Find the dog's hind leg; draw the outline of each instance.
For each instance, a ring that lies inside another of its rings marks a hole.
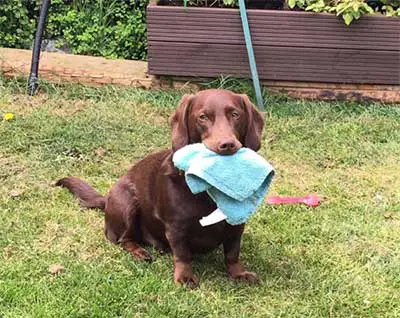
[[[151,261],[152,259],[151,255],[138,243],[142,241],[141,237],[139,213],[140,213],[140,207],[137,198],[135,186],[127,178],[123,177],[120,181],[113,186],[107,198],[105,209],[105,234],[108,239],[114,243],[120,244],[122,248],[129,252],[136,259]]]

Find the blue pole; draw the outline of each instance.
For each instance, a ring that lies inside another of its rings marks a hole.
[[[244,0],[239,0],[239,5],[240,13],[242,24],[246,45],[248,56],[253,83],[253,85],[255,90],[258,107],[260,110],[264,110],[263,98],[262,97],[261,88],[258,75],[256,64],[252,43],[249,25],[248,22],[247,14],[245,5]]]

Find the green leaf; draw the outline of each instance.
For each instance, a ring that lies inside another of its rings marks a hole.
[[[364,9],[365,8],[367,12],[371,14],[372,13],[374,13],[373,7],[372,9],[368,4],[365,3]]]
[[[344,15],[343,13],[343,18],[345,22],[346,25],[350,25],[353,20],[353,16],[351,14],[347,13],[345,13]]]
[[[296,0],[289,0],[288,3],[288,4],[290,8],[294,8],[296,5]]]
[[[235,4],[235,0],[223,0],[224,5],[229,6],[233,6]]]
[[[345,8],[346,9],[344,4],[342,3],[338,5],[337,4],[336,9],[337,13],[339,14],[343,12],[344,12]]]

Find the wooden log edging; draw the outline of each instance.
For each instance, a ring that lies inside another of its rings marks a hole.
[[[39,70],[40,78],[53,82],[72,82],[90,86],[115,85],[153,89],[175,89],[185,91],[194,91],[202,89],[201,83],[208,82],[210,78],[159,76],[148,76],[147,71],[147,63],[142,61],[109,60],[97,57],[71,55],[56,53],[43,53]],[[265,80],[261,82],[269,92],[278,94],[283,93],[293,97],[310,99],[329,100],[377,101],[387,103],[400,103],[400,85],[346,84],[309,82],[277,81]],[[0,48],[0,73],[7,77],[20,77],[27,78],[29,71],[31,51],[25,50]]]
[[[40,78],[53,82],[70,83],[76,83],[91,86],[101,86],[111,84],[134,87],[150,88],[152,84],[152,76],[147,75],[147,62],[141,61],[119,60],[112,60],[99,57],[77,55],[57,53],[52,53],[42,52],[41,57],[41,62],[39,68],[39,74]],[[29,73],[31,51],[19,49],[0,48],[0,71],[2,75],[9,78],[16,77],[27,77]]]

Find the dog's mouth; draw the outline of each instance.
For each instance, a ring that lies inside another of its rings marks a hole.
[[[234,149],[230,149],[224,150],[214,151],[220,155],[233,155],[241,148],[236,149],[236,148]]]
[[[210,150],[220,155],[234,155],[241,147],[242,149],[242,145],[239,141],[232,139],[228,140],[224,140],[214,143],[209,143],[203,140],[203,144]]]

